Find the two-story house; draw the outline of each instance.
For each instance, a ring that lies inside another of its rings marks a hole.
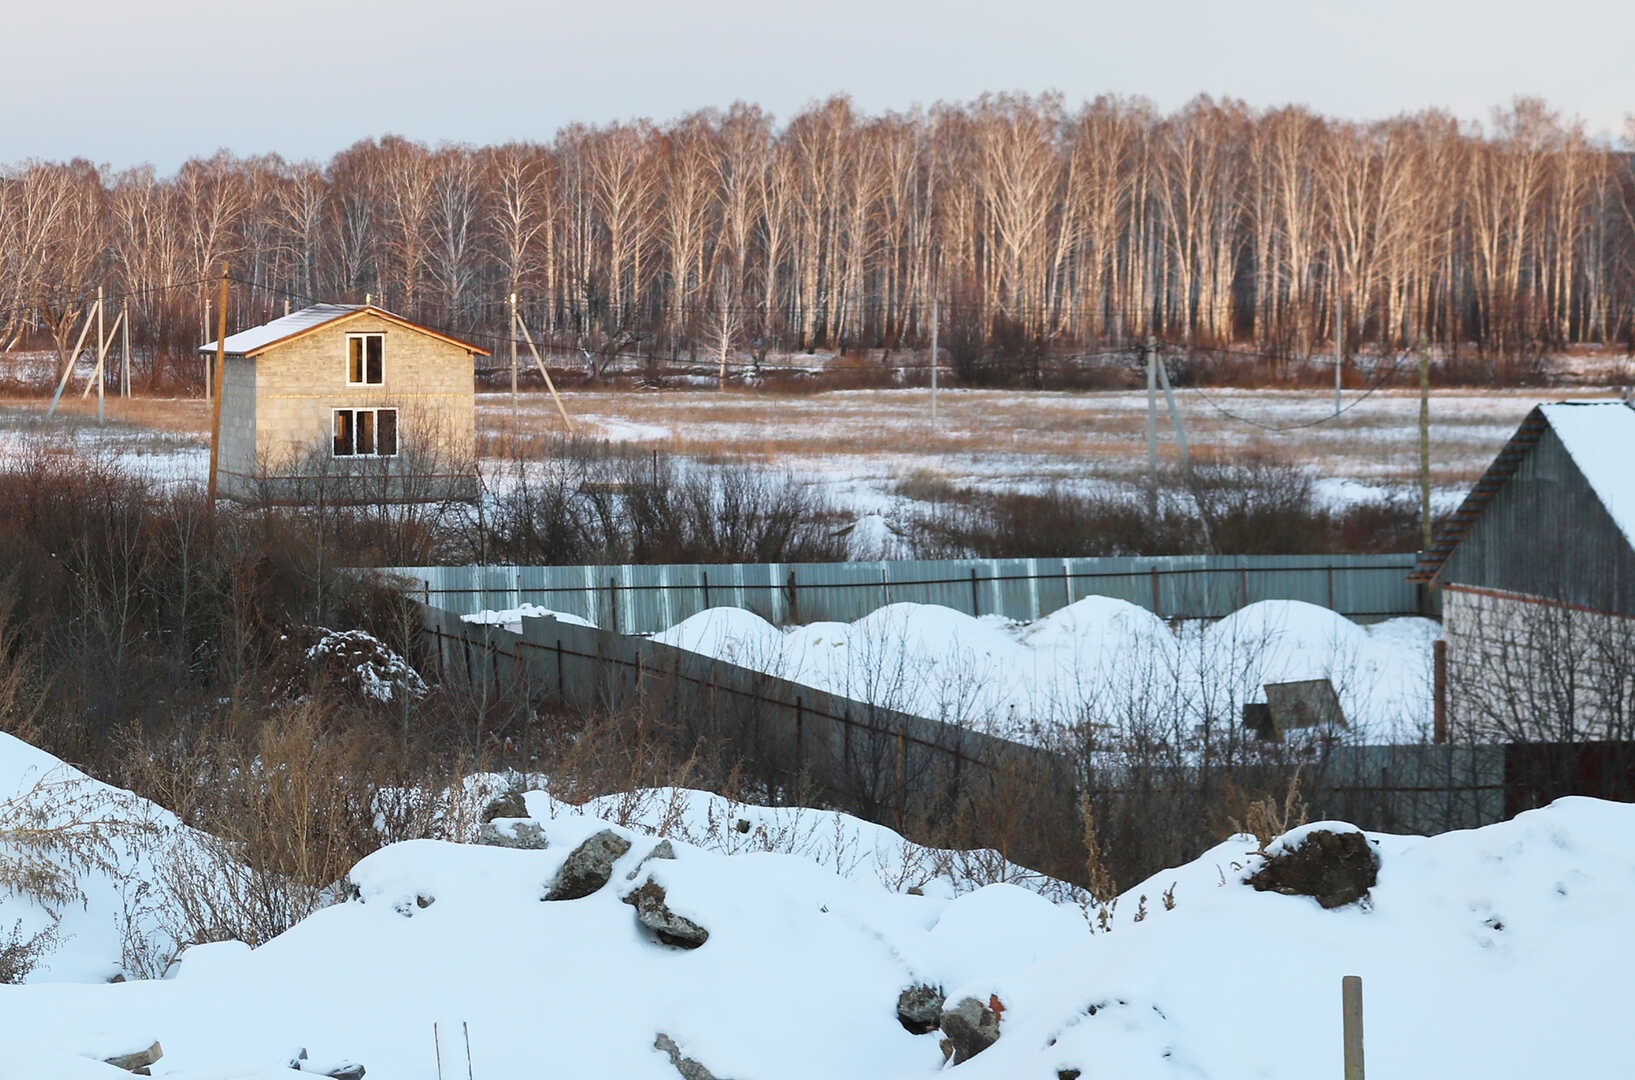
[[[218,482],[222,495],[253,501],[392,501],[464,497],[475,491],[474,362],[489,352],[370,305],[319,304],[225,338]],[[217,344],[211,341],[199,351],[214,356]]]

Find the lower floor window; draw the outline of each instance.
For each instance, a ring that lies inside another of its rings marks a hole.
[[[398,451],[397,426],[397,410],[386,408],[373,409],[334,409],[333,452],[335,456],[365,456],[386,457],[395,456]]]

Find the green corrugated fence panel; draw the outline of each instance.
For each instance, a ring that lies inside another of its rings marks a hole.
[[[1144,607],[1166,618],[1218,618],[1252,602],[1270,599],[1302,600],[1364,621],[1421,612],[1423,589],[1405,580],[1416,559],[1409,555],[1191,556],[870,562],[866,563],[479,567],[402,567],[389,570],[410,580],[419,598],[456,613],[513,608],[524,602],[579,616],[623,633],[650,633],[670,627],[709,607],[732,606],[751,611],[776,624],[851,621],[890,603],[937,604],[970,614],[1031,621],[1087,596],[1109,596]]]

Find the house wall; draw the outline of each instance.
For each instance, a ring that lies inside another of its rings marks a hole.
[[[221,405],[221,438],[218,465],[218,487],[221,493],[231,496],[244,494],[256,469],[256,367],[254,361],[238,356],[224,357]]]
[[[1443,627],[1447,648],[1447,702],[1454,741],[1557,742],[1632,738],[1635,727],[1635,619],[1568,606],[1539,597],[1450,586],[1444,590]]]
[[[354,470],[382,476],[468,480],[475,454],[473,359],[466,349],[368,315],[341,322],[260,354],[253,362],[253,419],[235,429],[235,460],[245,460],[244,445],[253,446],[254,472],[279,477],[323,475]],[[399,456],[389,460],[332,458],[333,412],[334,408],[398,408]],[[376,332],[385,334],[383,384],[378,386],[347,385],[347,335]],[[438,496],[448,493],[440,487],[425,494]]]

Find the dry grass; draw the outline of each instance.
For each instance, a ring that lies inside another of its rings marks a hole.
[[[930,424],[928,390],[896,389],[804,394],[734,391],[578,391],[564,396],[579,431],[614,441],[634,441],[706,460],[772,462],[797,469],[808,463],[848,469],[867,459],[892,473],[1027,479],[1090,474],[1113,481],[1137,478],[1146,468],[1146,401],[1144,393],[954,390],[939,395],[939,424]],[[1332,395],[1319,391],[1214,391],[1212,401],[1181,389],[1178,402],[1196,460],[1231,461],[1248,456],[1314,465],[1325,475],[1377,484],[1411,482],[1417,475],[1417,394],[1411,391],[1378,391],[1335,420],[1291,430],[1268,430],[1323,419],[1332,409]],[[1432,399],[1433,485],[1462,488],[1479,476],[1492,455],[1535,403],[1561,395],[1547,391],[1437,390]],[[479,431],[485,434],[486,454],[503,455],[511,444],[509,395],[485,394],[478,397]],[[518,414],[518,435],[524,445],[562,429],[547,395],[524,394]],[[1178,462],[1178,450],[1166,413],[1160,417],[1160,456],[1165,465]]]
[[[105,399],[105,415],[109,421],[178,434],[208,438],[211,419],[209,404],[202,399],[133,397],[129,399],[110,396]],[[94,419],[97,411],[95,398],[80,399],[77,390],[64,394],[58,408],[58,413],[74,419]],[[43,416],[50,405],[49,397],[0,397],[0,409],[13,409],[23,412],[36,412]]]

